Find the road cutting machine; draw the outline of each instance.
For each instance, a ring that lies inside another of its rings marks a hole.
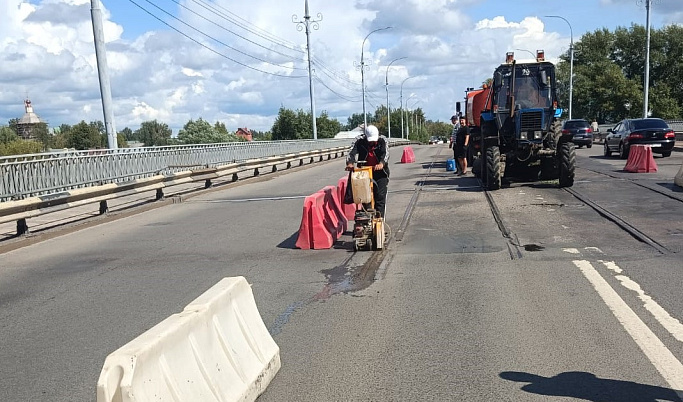
[[[379,212],[375,210],[374,202],[373,189],[374,183],[372,179],[373,168],[369,166],[356,167],[351,174],[351,181],[349,184],[352,190],[354,203],[356,207],[354,218],[353,236],[354,244],[354,251],[363,250],[377,250],[383,248],[385,240],[384,219]]]

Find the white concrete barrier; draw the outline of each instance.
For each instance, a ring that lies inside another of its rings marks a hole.
[[[107,357],[97,383],[97,402],[196,401],[254,401],[265,389],[280,368],[279,348],[271,337],[258,312],[250,286],[244,277],[235,277],[222,280],[187,306],[182,312],[169,317]]]
[[[674,183],[680,187],[683,187],[683,165],[682,163],[681,167],[676,175],[674,179]]]

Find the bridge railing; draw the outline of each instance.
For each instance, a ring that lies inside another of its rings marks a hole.
[[[212,185],[212,180],[231,175],[233,181],[238,179],[237,174],[252,170],[254,175],[260,175],[259,170],[269,168],[274,172],[278,166],[285,164],[288,169],[296,162],[300,165],[336,158],[348,151],[351,145],[351,139],[334,140],[265,142],[220,144],[204,146],[162,147],[131,151],[124,150],[82,151],[59,155],[51,154],[26,156],[0,162],[0,223],[17,221],[17,235],[29,232],[26,219],[87,204],[100,203],[100,215],[108,210],[107,200],[156,190],[156,200],[164,197],[163,189],[171,186],[204,181],[207,188]],[[390,146],[406,145],[409,141],[391,139]]]
[[[348,145],[350,140],[323,140],[244,142],[220,144],[158,147],[131,149],[58,152],[0,158],[0,202],[16,200],[102,184],[116,183],[149,177],[160,174],[168,174],[201,168],[209,168],[242,161]]]

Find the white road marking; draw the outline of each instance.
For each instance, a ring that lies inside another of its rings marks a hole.
[[[572,254],[580,254],[580,251],[578,249],[574,248],[563,248],[562,250],[565,252]]]
[[[598,253],[603,254],[602,250],[597,247],[585,247],[586,250],[589,251],[597,252]]]
[[[639,284],[625,275],[615,275],[615,277],[624,287],[637,293],[639,299],[644,302],[644,306],[663,327],[675,338],[679,341],[683,342],[683,324],[677,319],[673,317],[650,296],[646,294]],[[599,261],[609,269],[617,274],[622,274],[623,270],[613,261]]]
[[[581,271],[593,286],[611,311],[655,367],[680,398],[683,398],[683,365],[625,302],[598,272],[589,261],[581,260],[572,261]]]

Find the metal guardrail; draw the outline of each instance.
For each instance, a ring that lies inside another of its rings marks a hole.
[[[132,194],[156,190],[156,199],[163,197],[163,188],[191,182],[206,181],[205,187],[211,186],[211,179],[230,175],[237,181],[237,173],[254,169],[254,175],[259,175],[259,169],[270,167],[276,172],[278,164],[287,164],[287,168],[291,167],[291,163],[298,160],[300,165],[308,158],[312,164],[317,156],[321,161],[344,154],[351,146],[348,140],[271,142],[260,148],[256,147],[233,146],[242,144],[223,144],[205,147],[176,147],[172,149],[152,149],[147,152],[104,152],[100,155],[86,155],[82,152],[75,155],[37,159],[0,164],[3,179],[2,186],[15,183],[39,186],[23,193],[21,198],[13,196],[0,202],[0,223],[17,220],[17,235],[28,232],[27,219],[33,217],[87,204],[100,202],[100,214],[107,211],[107,200]],[[24,173],[33,180],[5,180],[9,175]],[[390,146],[409,144],[403,140],[391,140]],[[283,152],[298,145],[297,152]],[[220,160],[233,155],[233,160]],[[300,150],[313,146],[313,150]],[[320,148],[324,143],[328,148]]]
[[[149,177],[159,174],[171,174],[175,172],[213,167],[248,160],[349,145],[350,140],[329,140],[249,142],[203,145],[177,146],[129,149],[61,152],[28,155],[0,158],[0,203],[97,185],[122,182]]]

